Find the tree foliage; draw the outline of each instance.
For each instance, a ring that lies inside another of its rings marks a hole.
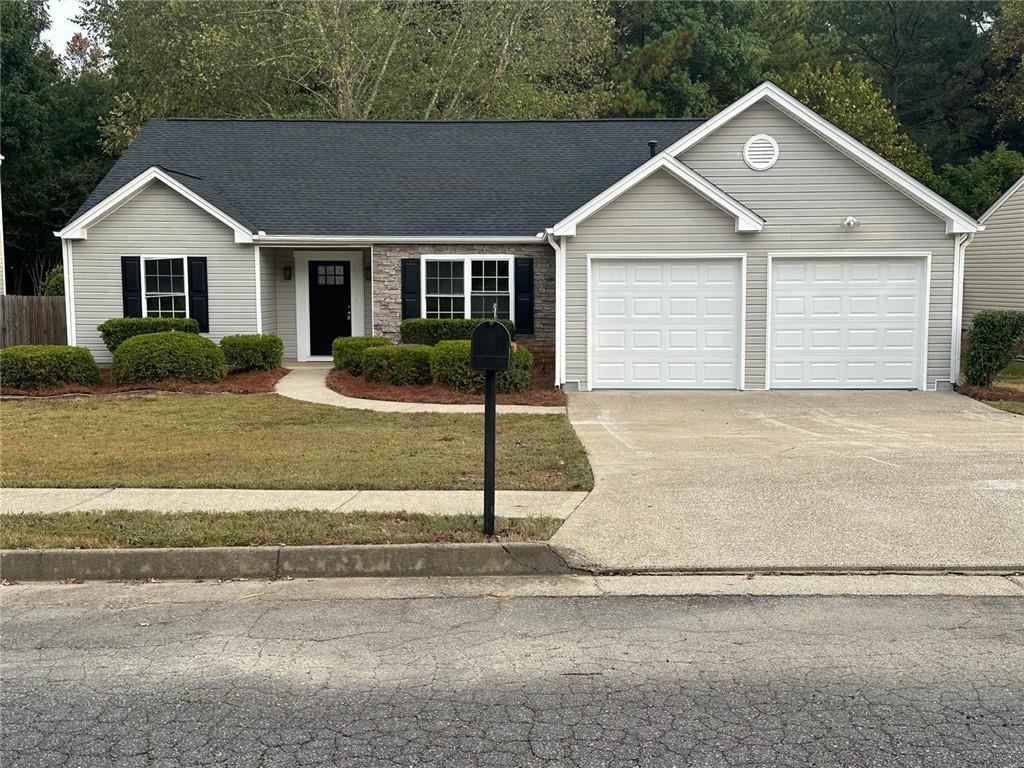
[[[936,181],[929,156],[903,132],[892,105],[880,92],[873,82],[858,72],[845,69],[842,64],[837,63],[828,69],[818,69],[807,66],[783,80],[783,85],[797,98],[824,117],[903,170],[927,184],[934,185]]]
[[[191,116],[470,119],[596,116],[607,98],[602,69],[610,43],[610,23],[597,4],[586,2],[474,2],[467,0],[409,3],[332,0],[241,0],[229,4],[186,0],[88,0],[84,18],[91,32],[105,41],[117,65],[117,103],[103,126],[108,149],[122,151],[148,116]]]
[[[990,61],[996,73],[987,92],[981,102],[992,108],[996,129],[1006,136],[1016,136],[1019,142],[1018,149],[1023,150],[1024,138],[1024,2],[1005,0],[999,4],[997,16],[993,26]]]
[[[846,0],[811,4],[810,28],[833,36],[836,46],[833,59],[855,65],[880,85],[883,95],[893,104],[897,118],[916,142],[923,144],[938,162],[954,162],[985,146],[991,118],[977,103],[986,75],[984,66],[990,39],[986,32],[996,5],[990,0],[962,0],[958,3],[935,0],[868,2]]]
[[[12,291],[29,290],[39,294],[47,270],[60,259],[60,245],[51,232],[67,221],[113,161],[99,150],[98,121],[106,109],[110,79],[94,65],[96,58],[91,46],[80,41],[74,55],[61,60],[39,38],[49,23],[44,0],[13,0],[5,2],[0,20],[0,99],[0,143],[3,153],[3,210],[6,266],[12,278],[8,283]]]
[[[941,180],[938,189],[949,200],[966,212],[976,217],[981,215],[993,204],[1024,174],[1024,154],[1009,149],[1006,144],[1000,144],[994,149],[972,158],[967,163],[959,165],[946,164],[941,171]]]
[[[756,30],[759,9],[755,4],[727,2],[691,2],[642,0],[615,5],[616,26],[618,33],[616,59],[611,71],[616,96],[610,107],[612,113],[630,116],[661,117],[702,116],[712,114],[747,91],[759,81],[770,52],[768,45]]]

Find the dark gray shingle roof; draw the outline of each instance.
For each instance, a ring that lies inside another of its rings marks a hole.
[[[150,121],[76,214],[75,219],[150,166],[160,166],[243,225],[272,234],[374,236],[531,236],[560,220],[646,160],[649,155],[647,140],[657,140],[661,150],[700,124],[702,120],[483,121],[359,121],[160,119]]]

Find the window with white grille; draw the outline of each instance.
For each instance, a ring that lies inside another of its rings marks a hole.
[[[765,134],[759,134],[750,138],[744,146],[743,153],[744,160],[749,167],[756,171],[765,171],[774,166],[779,156],[779,147],[775,139]]]

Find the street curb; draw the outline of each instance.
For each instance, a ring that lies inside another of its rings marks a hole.
[[[518,542],[511,543],[304,546],[288,547],[222,547],[200,548],[60,550],[0,550],[0,577],[8,581],[115,580],[172,579],[398,577],[493,576],[558,575],[574,572],[547,543]]]

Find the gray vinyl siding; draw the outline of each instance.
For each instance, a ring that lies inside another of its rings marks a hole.
[[[767,258],[768,252],[813,251],[928,251],[932,252],[931,299],[929,310],[927,387],[934,388],[937,381],[948,382],[950,371],[954,237],[944,233],[946,223],[771,106],[762,104],[752,107],[684,153],[679,159],[767,220],[760,233],[736,233],[734,219],[667,174],[657,172],[578,225],[576,237],[567,238],[566,277],[566,380],[586,385],[586,258],[588,253],[658,253],[743,252],[747,254],[747,295],[745,335],[745,388],[756,389],[765,387],[767,287]],[[780,144],[779,160],[772,169],[761,173],[748,169],[741,156],[745,140],[758,133],[771,134]],[[840,225],[847,216],[857,217],[861,226],[848,230]]]
[[[295,265],[291,250],[275,249],[274,253],[275,263],[277,334],[282,340],[284,347],[284,359],[293,361],[297,358],[296,313]],[[288,281],[283,280],[284,266],[292,268],[292,279]]]
[[[162,184],[154,182],[135,197],[88,229],[88,239],[72,241],[72,263],[76,344],[89,348],[99,362],[109,362],[110,356],[96,329],[105,319],[123,316],[121,284],[121,260],[123,256],[162,255],[203,256],[207,258],[210,338],[218,341],[224,335],[256,332],[256,273],[254,245],[236,244],[231,229]]]
[[[260,288],[262,333],[277,335],[277,270],[272,249],[260,248]]]
[[[966,251],[965,263],[963,328],[967,328],[978,311],[989,309],[1024,311],[1024,186],[1020,186],[984,223],[985,230],[976,234]]]

